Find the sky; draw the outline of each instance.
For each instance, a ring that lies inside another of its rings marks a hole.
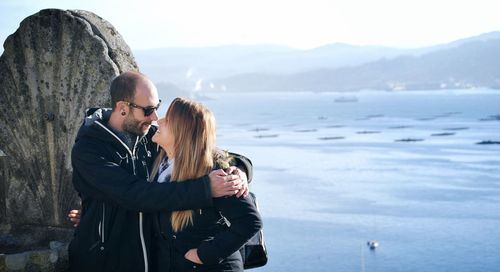
[[[194,0],[160,1],[144,0],[136,1],[98,0],[76,1],[50,0],[0,0],[0,38],[2,42],[17,29],[23,19],[45,8],[80,9],[91,11],[110,22],[118,31],[133,50],[172,47],[199,47],[229,45],[244,45],[267,44],[281,45],[302,49],[309,49],[333,43],[345,43],[357,45],[375,45],[406,48],[413,48],[434,45],[493,31],[500,30],[500,1],[496,0],[313,0]]]

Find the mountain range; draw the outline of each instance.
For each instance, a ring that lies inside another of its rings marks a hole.
[[[303,50],[271,45],[209,47],[205,48],[171,48],[133,51],[141,70],[156,82],[160,91],[174,92],[178,95],[199,91],[316,91],[355,91],[363,89],[402,90],[437,89],[456,89],[482,87],[500,88],[500,32],[492,32],[431,47],[404,49],[376,46],[360,46],[338,43],[307,50]]]

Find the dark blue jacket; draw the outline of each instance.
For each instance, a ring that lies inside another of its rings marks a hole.
[[[208,176],[196,180],[179,183],[163,183],[147,182],[150,167],[156,155],[158,148],[150,139],[156,130],[153,126],[145,137],[137,137],[132,150],[107,127],[109,111],[103,110],[91,110],[79,131],[71,154],[73,170],[73,183],[82,200],[82,218],[69,247],[70,271],[151,271],[151,240],[154,220],[150,213],[160,211],[167,213],[173,210],[194,209],[209,207],[213,205]]]
[[[207,207],[195,210],[193,214],[193,224],[176,233],[173,232],[170,221],[171,212],[158,214],[158,228],[159,234],[154,241],[154,254],[158,254],[153,265],[155,271],[170,271],[174,272],[195,271],[243,271],[243,265],[239,249],[262,228],[262,221],[258,212],[250,197],[240,198],[233,196],[231,197],[215,198],[213,207]],[[203,266],[193,263],[184,258],[185,253],[191,248],[197,248],[199,257],[203,263]],[[237,160],[246,164],[246,168],[251,169],[251,164],[249,160],[236,154],[232,154]],[[170,255],[167,260],[166,255]]]

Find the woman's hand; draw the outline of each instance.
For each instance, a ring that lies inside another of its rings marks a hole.
[[[188,250],[184,256],[186,259],[194,263],[199,264],[203,264],[201,260],[199,258],[197,253],[197,249],[196,248]]]

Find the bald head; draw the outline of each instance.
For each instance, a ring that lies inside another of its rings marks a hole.
[[[120,101],[126,101],[130,102],[133,101],[137,87],[140,85],[145,86],[154,86],[150,80],[143,74],[138,72],[129,71],[121,74],[113,79],[110,89],[111,100],[113,111],[116,107],[116,103]]]

